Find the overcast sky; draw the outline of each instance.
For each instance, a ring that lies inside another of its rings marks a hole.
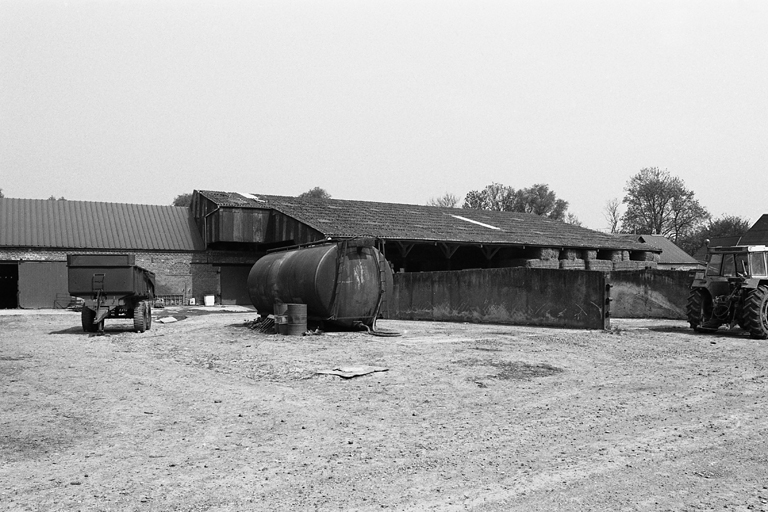
[[[420,204],[448,192],[460,196],[495,182],[518,188],[547,183],[588,228],[605,229],[604,203],[623,196],[627,180],[644,167],[660,167],[681,178],[712,215],[733,214],[755,221],[768,210],[768,1],[418,1],[72,1],[0,0],[0,185],[6,197],[47,198],[170,205],[176,195],[202,189],[294,196],[319,185],[335,198]]]

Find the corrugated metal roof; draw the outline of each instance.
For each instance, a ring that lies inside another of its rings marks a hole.
[[[0,247],[25,247],[87,249],[118,249],[184,251],[197,251],[206,249],[187,208],[168,206],[58,200],[48,200],[0,198]]]
[[[302,199],[294,197],[228,192],[196,191],[220,206],[239,206],[247,208],[270,208],[296,219],[330,237],[371,237],[392,240],[404,240],[453,243],[471,243],[624,250],[661,251],[635,239],[611,235],[531,214],[456,208],[443,208],[428,206],[331,199]]]

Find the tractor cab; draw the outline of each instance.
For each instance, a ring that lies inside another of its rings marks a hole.
[[[767,250],[765,246],[737,246],[733,247],[720,247],[714,248],[709,252],[706,272],[706,276],[711,277],[722,277],[726,278],[739,277],[748,278],[753,277],[761,277],[765,278],[767,276],[766,255]]]

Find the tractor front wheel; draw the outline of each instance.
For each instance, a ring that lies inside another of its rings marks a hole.
[[[760,339],[764,339],[768,338],[768,286],[762,285],[755,289],[748,292],[743,307],[743,317],[744,327],[750,334],[752,338]]]

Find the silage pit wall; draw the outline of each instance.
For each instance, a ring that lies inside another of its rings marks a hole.
[[[604,329],[609,327],[606,302],[605,273],[589,271],[510,267],[506,268],[396,274],[394,281],[394,303],[390,310],[394,318],[404,320],[423,320],[545,326],[571,328]]]

